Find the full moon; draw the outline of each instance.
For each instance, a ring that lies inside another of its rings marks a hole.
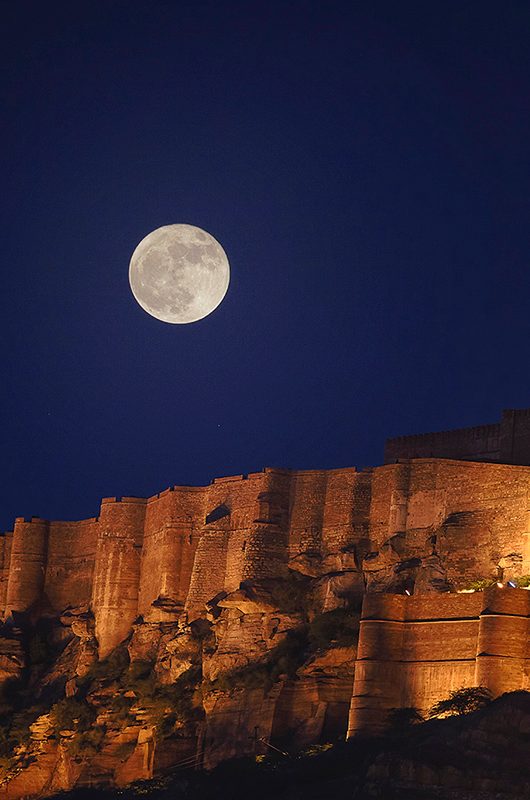
[[[132,254],[129,270],[129,280],[132,293],[141,307],[152,316],[167,323],[185,324],[197,321],[209,315],[222,301],[228,288],[230,277],[229,262],[223,249],[213,236],[200,228],[187,224],[174,224],[161,227],[148,234],[138,245]]]

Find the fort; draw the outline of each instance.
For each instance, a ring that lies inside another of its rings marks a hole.
[[[362,588],[417,592],[464,589],[473,579],[490,576],[507,578],[530,573],[530,467],[418,458],[358,472],[353,468],[327,471],[292,472],[267,468],[261,473],[217,479],[209,487],[174,487],[148,499],[104,497],[98,517],[78,522],[48,522],[39,518],[16,518],[14,531],[2,536],[2,577],[0,601],[4,617],[36,607],[59,611],[70,606],[90,605],[94,613],[100,653],[103,657],[126,637],[138,614],[147,622],[166,620],[185,610],[189,620],[204,613],[205,603],[221,591],[234,592],[242,581],[285,575],[293,560],[307,553],[322,562],[331,554],[351,552],[353,568],[362,578]]]
[[[204,701],[205,723],[192,745],[206,767],[230,756],[255,752],[254,728],[271,744],[289,741],[298,746],[327,738],[383,731],[391,709],[413,706],[424,712],[454,689],[482,685],[495,696],[511,690],[529,688],[530,593],[524,587],[530,574],[530,411],[504,411],[501,423],[458,431],[392,439],[387,444],[384,465],[359,471],[354,468],[302,471],[266,468],[263,472],[220,478],[203,487],[175,486],[149,498],[104,497],[97,517],[75,522],[51,522],[38,518],[16,518],[14,528],[0,539],[0,605],[7,642],[14,642],[15,631],[44,618],[67,620],[77,639],[91,644],[65,681],[86,672],[86,659],[105,659],[125,642],[131,659],[154,662],[161,681],[170,682],[192,663],[189,628],[201,620],[213,630],[216,642],[201,656],[202,674],[213,688]],[[267,657],[292,628],[337,610],[359,614],[358,638],[313,655],[295,676],[284,674],[271,689],[216,689],[218,677]],[[151,776],[162,761],[147,755],[145,726],[135,733],[137,753],[120,781]],[[291,586],[293,579],[305,588],[305,612],[273,600],[275,584]],[[10,779],[6,797],[17,798],[29,793],[27,780]],[[0,654],[0,677],[9,678],[14,667]]]

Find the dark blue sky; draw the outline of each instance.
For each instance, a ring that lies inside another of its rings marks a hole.
[[[209,482],[212,477],[257,470],[266,465],[305,468],[379,464],[386,436],[497,420],[501,407],[529,406],[530,5],[526,1],[274,2],[100,0],[3,3],[2,102],[7,122],[2,131],[3,257],[0,307],[1,431],[0,527],[10,527],[15,515],[78,518],[97,513],[100,495],[152,494],[171,484]],[[231,261],[232,279],[225,301],[210,317],[189,326],[169,326],[146,315],[135,302],[128,287],[128,261],[135,246],[152,228],[183,221],[205,228],[221,242]]]

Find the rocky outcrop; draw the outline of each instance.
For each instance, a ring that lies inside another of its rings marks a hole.
[[[293,757],[278,750],[257,758],[238,759],[210,772],[177,770],[163,779],[145,783],[129,789],[125,797],[149,796],[162,800],[170,800],[183,794],[207,800],[255,798],[259,800],[290,800],[301,797],[314,800],[330,797],[349,797],[358,799],[391,800],[517,800],[528,797],[530,792],[530,771],[527,757],[530,695],[520,692],[504,696],[480,711],[419,724],[402,722],[383,737],[310,747]],[[86,797],[119,800],[125,796],[123,790],[99,792],[91,787],[88,792],[63,795],[64,800]],[[57,779],[66,765],[57,767]],[[148,755],[149,750],[140,753],[140,743],[137,756]]]
[[[421,725],[376,757],[367,771],[365,789],[368,796],[382,800],[398,792],[404,796],[411,792],[414,796],[455,800],[492,800],[499,797],[518,798],[530,796],[530,768],[527,756],[530,730],[530,693],[516,692],[503,696],[482,711],[456,718],[426,723]]]
[[[12,626],[1,626],[0,631],[0,683],[10,682],[20,678],[26,665],[26,656],[24,647],[21,638],[21,631]]]
[[[6,709],[11,718],[5,729],[4,756],[0,773],[3,795],[10,800],[90,785],[117,786],[155,776],[176,765],[211,767],[234,756],[264,754],[280,746],[294,751],[310,743],[344,734],[353,679],[358,614],[345,608],[322,614],[315,604],[314,580],[294,572],[292,577],[245,581],[233,592],[221,592],[208,603],[205,616],[188,622],[183,614],[178,622],[147,622],[137,619],[128,638],[105,658],[98,660],[93,617],[85,607],[70,609],[55,617],[48,617],[38,639],[43,651],[37,661],[21,650],[22,642],[32,642],[35,657],[35,632],[30,620],[12,641],[29,663],[17,696]]]

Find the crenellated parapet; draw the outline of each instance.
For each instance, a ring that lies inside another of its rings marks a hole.
[[[496,462],[510,464],[530,465],[530,408],[503,410],[500,422],[463,428],[402,436],[386,439],[384,463],[395,463],[402,459],[428,458],[432,457],[474,461]]]

